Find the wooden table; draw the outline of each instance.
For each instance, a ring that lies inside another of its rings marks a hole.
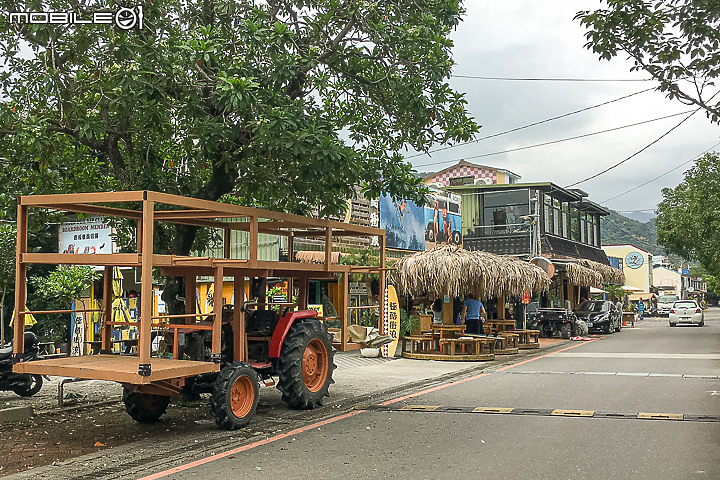
[[[465,353],[465,345],[472,345],[474,348],[474,355],[480,355],[484,354],[485,346],[489,347],[487,353],[494,356],[495,350],[495,343],[494,339],[486,337],[473,336],[471,337],[466,337],[443,339],[440,340],[441,350],[444,352],[446,346],[449,350],[449,355],[456,355],[456,346],[461,345],[462,349],[462,353]]]
[[[491,330],[497,333],[507,331],[513,331],[516,326],[515,320],[486,320],[484,325],[490,326]]]
[[[447,338],[454,338],[456,334],[460,334],[456,336],[463,336],[465,332],[466,326],[465,324],[458,325],[450,324],[431,324],[430,326],[431,330],[432,342],[433,349],[437,343],[438,349],[440,349],[439,340]],[[436,342],[436,336],[438,341]]]

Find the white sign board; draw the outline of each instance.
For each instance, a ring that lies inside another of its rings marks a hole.
[[[59,227],[59,253],[86,254],[102,253],[107,254],[112,253],[111,226],[105,222],[104,216],[94,216],[79,220],[63,223]]]

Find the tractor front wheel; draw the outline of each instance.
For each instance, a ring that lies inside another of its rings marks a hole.
[[[123,387],[123,394],[122,399],[125,405],[126,411],[134,420],[140,423],[155,423],[165,413],[170,401],[170,397],[136,392],[127,387]]]
[[[277,388],[282,394],[282,399],[292,408],[300,409],[313,408],[322,404],[323,397],[329,396],[328,389],[332,381],[332,373],[335,367],[333,360],[332,340],[325,326],[315,319],[301,321],[293,325],[287,335],[283,344],[279,360],[279,379]]]
[[[211,412],[218,427],[227,430],[232,430],[243,427],[249,423],[257,408],[259,392],[259,385],[257,373],[249,364],[242,362],[234,362],[225,366],[220,372],[214,383],[211,400],[212,404]]]

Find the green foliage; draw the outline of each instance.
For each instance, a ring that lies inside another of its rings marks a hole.
[[[657,230],[659,242],[669,250],[685,258],[699,261],[711,275],[720,276],[720,238],[717,233],[720,229],[720,159],[716,153],[703,155],[685,175],[685,179],[674,189],[663,189],[663,200],[658,206]]]
[[[91,266],[68,266],[60,265],[45,277],[34,277],[30,279],[40,294],[52,299],[56,299],[65,305],[69,305],[75,300],[79,299],[82,295],[84,291],[88,289],[91,283],[99,278],[99,274],[97,274]]]
[[[610,284],[611,285],[604,285],[603,288],[607,293],[607,298],[613,301],[617,299],[622,301],[627,296],[627,292],[621,287],[623,286]]]
[[[463,13],[459,0],[429,0],[420,6],[413,0],[394,0],[383,2],[320,0],[313,2],[248,2],[237,0],[210,0],[203,2],[156,1],[144,3],[144,29],[125,31],[109,26],[11,25],[5,15],[0,20],[0,33],[6,66],[0,76],[0,156],[9,175],[18,175],[6,204],[10,205],[16,194],[124,189],[147,189],[305,214],[318,211],[321,216],[339,212],[358,184],[368,198],[384,194],[420,201],[427,191],[400,152],[409,147],[425,151],[435,144],[469,140],[479,128],[467,114],[465,97],[451,89],[446,81],[453,66],[449,36]],[[185,226],[171,234],[158,230],[158,240],[167,252],[188,254],[199,229]],[[41,4],[2,0],[0,5],[5,12],[37,8]],[[43,9],[65,11],[79,8],[57,0],[42,3]],[[115,9],[115,2],[101,0],[92,7]]]
[[[379,328],[379,314],[374,310],[365,310],[362,315],[359,321],[359,325],[367,327]]]
[[[419,328],[420,322],[419,317],[415,315],[408,314],[406,309],[402,308],[400,311],[401,320],[400,327],[400,336],[402,337],[410,335],[413,330]]]
[[[716,123],[720,122],[720,101],[714,97],[716,90],[712,80],[719,75],[720,61],[720,4],[716,1],[660,0],[653,2],[642,0],[607,0],[607,9],[579,12],[576,17],[588,30],[586,47],[599,55],[600,59],[609,60],[624,51],[635,63],[631,70],[645,71],[660,83],[659,90],[667,93],[668,97],[704,109],[711,120]]]

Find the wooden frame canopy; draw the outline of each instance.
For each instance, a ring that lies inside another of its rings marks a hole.
[[[102,353],[111,353],[110,329],[115,322],[110,322],[106,315],[111,311],[113,266],[141,267],[140,318],[138,324],[138,339],[137,374],[124,366],[122,377],[114,380],[140,385],[173,377],[194,375],[219,370],[219,364],[211,362],[184,363],[179,371],[175,360],[151,358],[152,300],[152,270],[157,267],[163,276],[186,276],[186,317],[194,313],[195,277],[199,275],[213,276],[215,291],[222,292],[223,276],[235,277],[235,299],[243,299],[242,287],[245,277],[281,276],[300,281],[299,309],[307,308],[308,279],[334,278],[336,274],[343,273],[342,338],[342,348],[347,345],[345,327],[348,321],[348,273],[359,271],[381,273],[385,269],[373,267],[354,267],[332,263],[332,242],[335,237],[378,236],[380,251],[380,266],[385,264],[385,231],[377,228],[229,204],[150,191],[123,191],[25,196],[18,198],[15,302],[18,318],[14,325],[14,353],[16,361],[22,361],[24,348],[23,341],[26,296],[27,264],[105,265],[103,306]],[[30,207],[63,212],[93,214],[136,221],[136,253],[107,254],[28,253],[27,237],[28,215]],[[202,257],[155,254],[153,250],[153,230],[156,222],[212,228],[224,230],[223,257]],[[56,362],[36,361],[16,366],[17,371],[55,375],[97,377],[104,368],[84,363],[82,369],[77,362]],[[324,262],[315,264],[293,261],[294,238],[324,237]],[[288,237],[288,261],[265,261],[258,258],[259,233]],[[222,302],[216,302],[207,329],[212,331],[212,354],[219,359],[222,315]],[[248,258],[230,258],[230,231],[249,232]],[[235,360],[243,360],[245,355],[244,343],[239,337],[244,337],[244,320],[242,308],[235,308],[233,323],[235,329]],[[379,310],[382,322],[384,296],[380,295]],[[380,274],[381,292],[385,287],[385,276]]]

